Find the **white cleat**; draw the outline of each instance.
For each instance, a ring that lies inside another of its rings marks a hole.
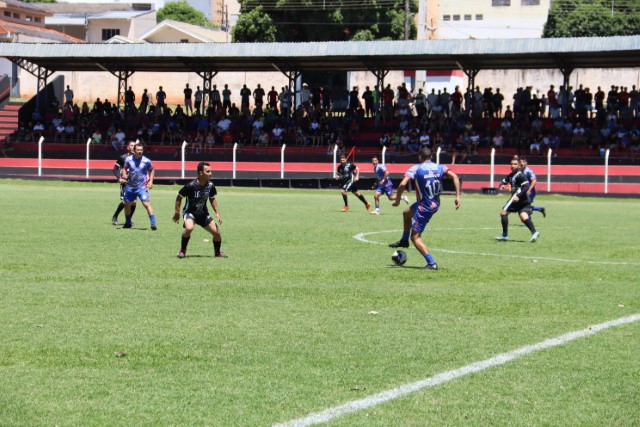
[[[369,212],[374,215],[380,215],[380,212],[377,210]]]
[[[532,236],[530,240],[530,243],[535,243],[539,237],[540,233],[536,231]]]

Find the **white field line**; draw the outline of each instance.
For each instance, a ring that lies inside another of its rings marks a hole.
[[[445,249],[433,248],[429,247],[429,251],[441,252],[453,254],[494,257],[500,257],[524,259],[559,262],[606,265],[629,265],[633,266],[638,265],[638,263],[619,261],[621,262],[611,261],[598,261],[586,260],[568,259],[548,257],[516,255],[509,254],[489,253],[465,251],[458,251]],[[385,233],[401,233],[401,230],[389,230],[385,231],[381,231],[364,233],[360,233],[352,237],[362,242],[374,244],[387,245],[384,243],[378,242],[366,239],[366,236]]]
[[[313,413],[305,417],[279,424],[275,424],[274,427],[302,427],[325,423],[342,416],[376,406],[399,398],[426,388],[433,387],[456,379],[471,374],[490,368],[505,364],[526,355],[565,344],[576,339],[586,337],[607,329],[640,321],[640,313],[605,322],[585,329],[572,332],[534,344],[525,346],[509,352],[500,354],[491,358],[469,364],[460,368],[441,373],[419,381],[402,385],[359,400],[354,401],[319,412]]]

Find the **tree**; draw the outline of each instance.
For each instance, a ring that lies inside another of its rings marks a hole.
[[[258,7],[250,11],[241,14],[236,24],[232,30],[232,37],[234,41],[239,40],[257,42],[272,42],[276,41],[276,29],[269,15],[264,13],[261,7]]]
[[[640,28],[638,24],[640,20],[640,0],[627,0],[623,1],[601,0],[586,1],[572,0],[556,0],[551,3],[548,19],[543,30],[543,37],[598,37],[640,34]]]
[[[172,2],[168,3],[157,11],[157,22],[159,23],[167,19],[200,26],[211,26],[212,24],[206,19],[205,15],[191,6],[185,1],[178,2]]]
[[[274,31],[274,41],[294,41],[299,42],[361,40],[404,40],[405,0],[360,0],[356,2],[352,0],[281,0],[275,1],[253,0],[239,0],[241,7],[241,14],[236,27],[241,26],[232,39],[236,42],[245,42],[264,41],[263,32],[247,30],[269,22]],[[414,39],[418,33],[413,18],[417,11],[417,0],[409,0],[409,38]],[[261,26],[262,31],[267,29]]]

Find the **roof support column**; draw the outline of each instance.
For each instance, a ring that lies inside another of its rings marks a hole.
[[[370,68],[371,73],[376,77],[377,99],[374,99],[374,105],[375,115],[374,124],[376,128],[379,126],[380,115],[382,106],[381,98],[382,96],[382,92],[384,89],[384,79],[389,72],[389,70],[383,69]]]
[[[203,111],[208,111],[210,92],[211,94],[212,82],[213,78],[218,74],[218,71],[206,70],[208,71],[195,71],[198,76],[202,77],[203,81],[202,90],[202,107],[201,107]]]
[[[574,69],[569,67],[565,68],[561,67],[559,69],[561,72],[563,76],[563,86],[566,92],[569,88],[570,77]]]
[[[109,72],[118,78],[117,106],[119,108],[121,104],[125,106],[125,93],[128,87],[128,78],[133,75],[135,71],[127,70],[122,70],[118,71],[111,71]]]
[[[463,68],[463,71],[468,78],[468,82],[467,89],[473,91],[473,90],[475,86],[475,79],[480,70],[478,69],[469,69]]]
[[[296,82],[301,76],[302,72],[297,70],[293,71],[284,71],[280,70],[288,79],[288,84],[289,92],[293,94],[293,107],[292,111],[296,111],[298,106],[299,106],[300,102],[299,96],[297,96],[301,88],[296,87]]]
[[[35,110],[40,113],[44,112],[43,106],[47,105],[48,98],[46,90],[48,77],[52,75],[54,72],[31,62],[25,59],[17,57],[7,57],[10,61],[37,78],[37,84],[36,105]]]

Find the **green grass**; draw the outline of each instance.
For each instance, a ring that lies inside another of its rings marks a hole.
[[[160,230],[151,232],[143,208],[135,213],[136,230],[111,226],[110,218],[119,198],[116,184],[0,181],[0,206],[0,425],[130,426],[149,425],[265,426],[301,417],[592,325],[640,312],[640,230],[637,199],[602,199],[540,195],[539,202],[547,205],[548,217],[533,216],[542,237],[536,244],[528,244],[529,232],[511,215],[510,243],[493,241],[501,231],[498,213],[506,196],[463,195],[461,210],[454,211],[452,198],[447,196],[424,236],[442,270],[436,272],[420,271],[425,262],[412,247],[406,268],[391,267],[389,242],[400,238],[401,212],[384,199],[380,217],[369,215],[352,195],[350,213],[340,213],[341,197],[337,191],[311,191],[219,188],[224,250],[231,258],[214,260],[209,234],[196,228],[185,260],[176,259],[182,228],[171,221],[177,187],[157,186],[151,192]],[[330,425],[351,426],[498,425],[621,426],[640,425],[640,325],[636,323],[607,330],[332,421]],[[353,237],[363,232],[367,243]]]

